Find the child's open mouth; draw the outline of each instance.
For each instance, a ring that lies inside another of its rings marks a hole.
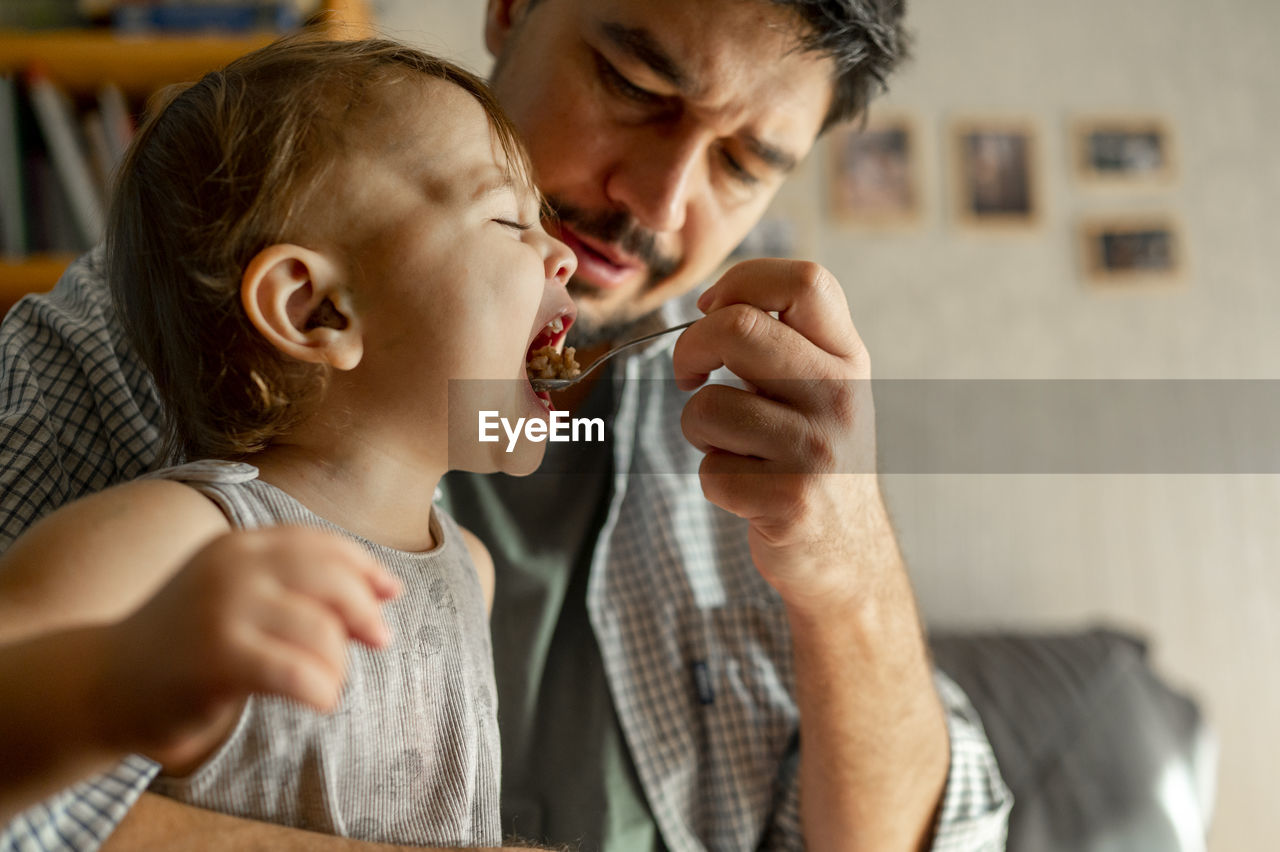
[[[575,348],[563,346],[569,328],[575,319],[570,315],[558,315],[546,324],[533,339],[526,353],[526,375],[528,379],[572,378],[578,375],[580,368],[575,358]],[[535,395],[540,399],[549,411],[555,410],[547,391],[535,391]]]

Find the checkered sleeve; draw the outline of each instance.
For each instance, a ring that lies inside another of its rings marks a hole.
[[[154,464],[159,444],[160,407],[150,376],[125,342],[123,331],[115,316],[104,275],[101,248],[73,261],[52,292],[26,296],[6,315],[0,329],[0,552],[37,519],[72,500],[139,475]]]
[[[1004,783],[980,719],[961,688],[941,672],[935,671],[935,684],[947,715],[951,753],[950,767],[932,848],[936,852],[998,852],[1004,850],[1009,816],[1013,801],[1012,795]]]
[[[998,852],[1004,850],[1008,818],[1013,798],[1004,783],[979,718],[962,690],[943,673],[935,671],[935,684],[947,716],[951,750],[951,762],[932,847],[935,852]],[[767,837],[761,849],[799,852],[804,849],[799,813],[797,739],[783,765],[779,780],[782,793],[776,803]]]
[[[0,553],[34,521],[73,499],[136,476],[154,464],[158,445],[159,403],[149,376],[125,342],[112,308],[100,248],[74,261],[50,293],[25,296],[5,317],[0,329]],[[154,777],[157,768],[150,761],[134,756],[107,773],[77,785],[26,811],[0,830],[0,850],[82,850],[98,848]]]
[[[0,849],[15,852],[91,852],[98,849],[119,824],[159,771],[159,765],[141,756],[131,755],[111,770],[80,783],[26,810],[0,829]]]

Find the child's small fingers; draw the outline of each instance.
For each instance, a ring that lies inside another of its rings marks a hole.
[[[294,528],[280,527],[278,531],[292,533],[305,537],[303,547],[316,558],[327,558],[345,565],[348,569],[365,578],[381,598],[392,598],[403,592],[403,583],[392,574],[367,551],[355,542],[330,532],[307,528]]]
[[[252,617],[257,630],[316,658],[317,663],[327,668],[340,680],[345,673],[348,635],[345,627],[333,611],[323,604],[309,597],[285,590],[279,595],[260,605]]]
[[[361,552],[327,546],[319,553],[294,552],[295,558],[279,565],[280,577],[287,588],[322,602],[338,615],[350,636],[374,647],[381,647],[390,641],[391,635],[382,617],[381,608],[382,601],[369,579],[364,563],[369,557]]]
[[[367,581],[379,599],[388,600],[398,597],[403,591],[403,582],[391,573],[365,550],[353,542],[343,541],[347,552],[343,559],[350,567]]]
[[[266,634],[258,634],[247,652],[243,654],[233,674],[247,693],[264,693],[293,699],[325,712],[335,709],[341,697],[342,678],[323,665],[312,655],[302,651],[292,644],[281,642]]]

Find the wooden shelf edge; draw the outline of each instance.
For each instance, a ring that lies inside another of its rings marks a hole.
[[[76,258],[75,254],[37,254],[20,261],[12,261],[0,259],[0,304],[8,306],[30,292],[42,292],[51,290],[68,265]]]
[[[95,91],[103,82],[112,81],[131,94],[147,94],[165,83],[197,78],[210,69],[222,66],[247,52],[269,43],[276,36],[269,34],[236,36],[190,35],[162,37],[116,35],[109,31],[78,31],[18,32],[0,30],[0,70],[17,71],[31,64],[40,65],[53,80],[70,90]]]

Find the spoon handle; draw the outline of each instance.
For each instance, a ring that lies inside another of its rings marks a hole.
[[[600,356],[588,366],[582,369],[581,373],[573,381],[577,381],[623,350],[633,346],[670,333],[684,329],[698,320],[692,320],[685,323],[636,338],[621,344]]]

